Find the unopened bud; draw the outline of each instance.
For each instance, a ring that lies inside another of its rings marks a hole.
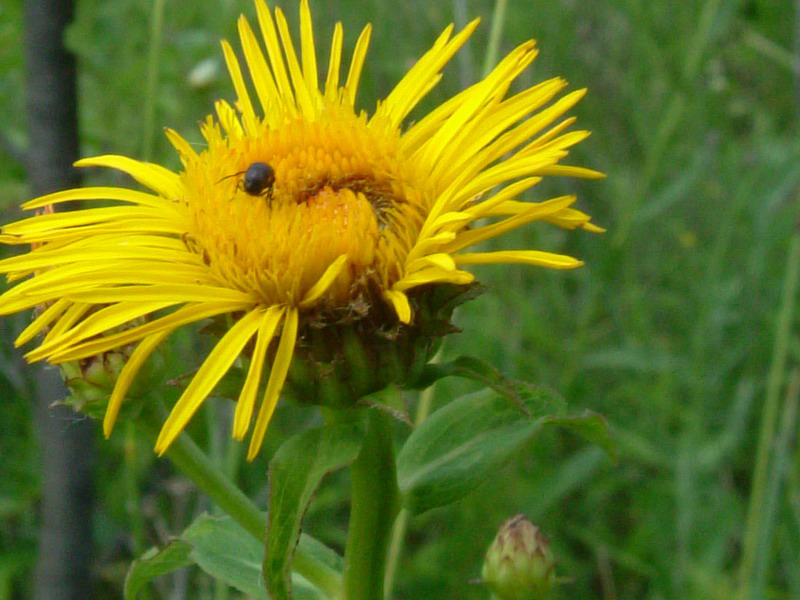
[[[109,351],[77,361],[61,363],[60,365],[65,382],[71,393],[62,403],[94,419],[103,419],[111,393],[122,370],[128,360],[132,346],[128,346],[120,349]],[[155,351],[138,373],[126,395],[126,408],[133,409],[136,403],[131,401],[140,398],[160,384],[163,378],[164,366],[163,357]]]
[[[482,570],[482,579],[497,600],[539,600],[547,597],[555,582],[555,562],[547,541],[536,526],[531,523],[524,515],[518,515],[509,519],[501,525],[497,535],[486,554]]]

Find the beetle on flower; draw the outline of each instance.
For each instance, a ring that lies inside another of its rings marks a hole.
[[[127,392],[143,362],[172,332],[188,324],[228,315],[232,323],[197,371],[170,412],[156,443],[156,451],[163,454],[240,355],[250,359],[235,411],[232,436],[242,440],[252,427],[248,458],[255,458],[295,357],[329,333],[337,338],[390,340],[422,329],[427,297],[439,287],[469,285],[475,277],[463,267],[476,264],[517,263],[567,270],[583,264],[575,258],[533,249],[467,252],[468,248],[534,221],[599,232],[586,215],[572,207],[574,195],[534,203],[515,199],[547,176],[600,177],[594,170],[558,164],[588,131],[566,131],[575,119],[561,117],[584,95],[584,89],[556,98],[567,84],[557,77],[510,95],[510,85],[538,54],[533,41],[522,44],[505,57],[489,75],[405,128],[402,122],[441,78],[441,70],[477,27],[476,20],[454,35],[450,25],[370,115],[356,109],[357,91],[371,33],[369,24],[358,38],[344,83],[340,81],[343,38],[341,23],[334,28],[325,80],[321,88],[310,10],[306,0],[300,4],[300,54],[296,52],[283,12],[256,0],[261,41],[243,16],[239,21],[239,32],[252,88],[248,88],[238,58],[227,41],[221,44],[237,97],[234,107],[222,100],[200,128],[208,146],[198,152],[175,131],[166,131],[184,166],[177,174],[161,166],[111,154],[82,160],[76,165],[114,168],[128,174],[150,191],[113,187],[91,187],[58,192],[28,202],[24,208],[36,209],[70,201],[117,201],[121,204],[36,216],[3,226],[0,242],[33,246],[30,252],[0,261],[0,270],[19,283],[0,297],[0,315],[45,306],[17,340],[20,345],[47,331],[40,344],[25,357],[59,363],[91,357],[126,345],[137,344],[115,384],[105,415],[104,432],[109,436]],[[254,202],[246,183],[233,190],[217,183],[234,172],[247,175],[256,164],[268,165],[271,178],[254,194],[269,193],[269,202]],[[400,368],[353,391],[362,395],[393,382]],[[261,385],[265,366],[269,368],[266,386]],[[345,359],[333,355],[331,365]]]

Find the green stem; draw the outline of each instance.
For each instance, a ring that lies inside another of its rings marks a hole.
[[[178,436],[165,454],[182,473],[188,477],[220,508],[256,539],[263,542],[266,534],[266,516],[203,452],[186,433]],[[329,567],[312,556],[303,552],[302,546],[298,546],[293,563],[293,569],[325,593],[330,598],[338,598],[341,587],[341,583]],[[152,411],[144,410],[141,422],[154,441],[158,433],[162,420]]]
[[[393,524],[399,508],[399,497],[396,480],[396,469],[390,417],[379,410],[370,410],[368,427],[361,451],[351,467],[352,491],[352,500],[349,529],[345,554],[345,597],[349,600],[383,600],[383,589],[386,557]]]
[[[136,461],[136,443],[135,430],[130,423],[126,423],[123,446],[124,472],[124,484],[126,492],[126,510],[131,527],[132,549],[137,556],[145,550],[145,537],[144,533],[145,527],[144,520],[140,504],[141,500],[138,483],[138,473]]]
[[[151,15],[147,70],[146,74],[143,119],[143,137],[142,156],[145,161],[151,158],[153,143],[153,126],[155,119],[156,95],[159,67],[159,59],[161,52],[161,41],[163,28],[165,0],[154,0]]]
[[[343,600],[343,585],[341,573],[317,560],[311,554],[304,552],[302,547],[303,539],[303,534],[293,557],[291,567],[293,571],[301,575],[319,589],[323,592],[325,598],[332,600]]]
[[[486,78],[498,62],[499,50],[502,32],[504,27],[507,4],[507,0],[496,0],[491,21],[487,50],[485,55],[482,73],[482,77]]]
[[[266,531],[266,517],[250,500],[205,454],[185,433],[178,436],[165,454],[182,473],[188,477],[204,492],[208,495],[215,504],[258,540],[263,542]],[[155,437],[159,431],[161,419],[145,410],[145,422],[148,433]]]
[[[384,582],[385,586],[384,595],[385,600],[389,600],[392,595],[397,570],[403,549],[404,541],[410,516],[410,512],[406,509],[401,509],[394,526],[388,554],[385,578]],[[428,418],[433,399],[435,384],[427,388],[421,393],[415,417],[414,427],[418,427]],[[431,362],[438,363],[441,352],[441,348]]]
[[[752,579],[757,559],[758,549],[765,547],[762,543],[764,532],[764,511],[770,462],[775,442],[780,404],[780,392],[787,375],[787,363],[798,288],[800,287],[800,231],[795,230],[787,254],[781,305],[778,317],[772,360],[767,378],[766,398],[762,408],[761,421],[746,522],[744,531],[742,556],[739,568],[740,598],[749,598],[753,583]]]

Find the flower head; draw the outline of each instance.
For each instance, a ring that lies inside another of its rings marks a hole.
[[[220,100],[200,128],[208,146],[198,152],[173,130],[166,131],[184,166],[178,174],[155,164],[109,155],[80,160],[76,165],[110,167],[127,173],[150,191],[96,186],[54,193],[26,203],[28,210],[69,201],[120,201],[119,205],[40,215],[4,226],[0,242],[36,245],[29,253],[1,261],[0,268],[13,282],[33,274],[0,297],[0,315],[40,305],[48,306],[17,339],[19,345],[47,330],[41,345],[26,355],[29,360],[72,361],[138,343],[117,380],[103,424],[108,436],[130,384],[146,358],[172,331],[194,322],[228,315],[231,323],[172,409],[155,447],[162,454],[240,355],[251,359],[236,408],[232,435],[241,440],[254,422],[248,458],[257,453],[295,355],[309,338],[328,327],[360,321],[384,332],[419,326],[420,298],[438,286],[467,286],[475,277],[461,267],[472,264],[521,263],[563,269],[583,264],[574,258],[535,250],[464,252],[467,248],[538,219],[566,228],[598,230],[583,213],[571,208],[573,195],[531,204],[514,199],[547,175],[600,176],[589,169],[558,165],[569,147],[589,135],[584,131],[564,132],[574,119],[558,119],[584,95],[582,90],[554,100],[567,83],[557,77],[510,96],[509,86],[537,55],[533,41],[518,46],[482,81],[466,89],[405,129],[404,118],[441,79],[441,70],[477,27],[477,20],[455,35],[450,25],[370,115],[354,107],[371,31],[367,25],[358,39],[343,84],[340,80],[343,32],[340,24],[335,25],[324,83],[321,87],[308,1],[301,2],[299,56],[282,12],[256,0],[260,38],[242,16],[238,24],[250,85],[230,44],[221,44],[237,96],[234,106]],[[264,364],[271,365],[263,398],[257,402]],[[122,327],[145,317],[145,323]]]

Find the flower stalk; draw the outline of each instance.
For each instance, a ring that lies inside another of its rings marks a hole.
[[[345,554],[345,597],[349,600],[382,600],[387,551],[395,518],[399,510],[399,495],[397,485],[394,447],[389,415],[379,410],[370,410],[368,427],[361,451],[351,467],[352,488],[350,521]]]
[[[266,517],[251,500],[210,460],[188,435],[182,434],[176,438],[175,442],[166,453],[166,457],[186,476],[194,482],[221,509],[230,516],[251,535],[262,542],[266,531]],[[141,425],[151,437],[156,438],[164,419],[154,411],[145,409],[142,413]]]
[[[203,452],[191,439],[187,434],[180,434],[165,454],[180,471],[191,480],[221,509],[257,540],[263,542],[266,534],[266,519],[265,515]],[[305,554],[298,545],[293,563],[294,570],[305,578],[332,599],[341,597],[341,581],[331,569],[312,556]],[[139,423],[149,436],[154,439],[160,430],[162,418],[155,410],[143,410],[142,418]]]

